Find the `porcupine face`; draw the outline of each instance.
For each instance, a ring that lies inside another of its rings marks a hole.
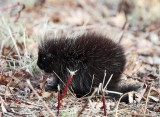
[[[70,42],[72,41],[70,40],[65,39],[65,37],[61,37],[61,38],[49,40],[45,40],[45,42],[42,42],[41,45],[39,45],[38,59],[37,64],[39,67],[41,69],[48,73],[53,73],[53,71],[57,74],[62,76],[62,74],[66,75],[67,68],[71,70],[72,70],[73,67],[70,67],[72,59],[73,56],[71,55],[73,52],[73,50],[71,49],[73,45],[74,44]],[[75,63],[73,63],[74,64],[75,66]],[[72,61],[74,62],[74,60]]]
[[[46,55],[40,52],[39,53],[37,65],[40,66],[38,67],[48,73],[52,73],[53,72],[51,68],[52,60],[53,58],[51,54],[48,54]]]
[[[50,48],[54,49],[54,48],[50,46],[53,46],[50,42],[46,43],[42,42],[40,46],[39,45],[38,59],[37,64],[39,67],[41,69],[48,73],[52,73],[54,69],[55,65],[53,64],[56,63],[57,59],[55,56],[54,51],[53,52]]]

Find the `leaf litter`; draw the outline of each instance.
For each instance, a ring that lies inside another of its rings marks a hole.
[[[85,0],[74,1],[70,0],[63,1],[51,0],[44,0],[22,1],[16,0],[11,3],[7,0],[6,1],[0,0],[0,17],[1,15],[0,24],[0,92],[0,102],[1,106],[0,111],[0,115],[7,116],[53,116],[57,114],[58,96],[57,91],[47,92],[44,89],[46,79],[50,77],[39,69],[36,64],[38,48],[38,42],[45,37],[43,35],[58,36],[65,34],[69,34],[70,35],[82,33],[86,31],[93,31],[101,33],[118,42],[123,32],[123,36],[120,44],[124,47],[127,58],[127,63],[122,78],[121,85],[134,84],[143,84],[139,94],[136,97],[137,104],[132,98],[132,94],[129,94],[131,104],[120,102],[117,111],[116,108],[118,102],[112,99],[105,99],[107,116],[160,116],[160,27],[159,17],[160,3],[158,0],[147,1],[143,0],[139,1],[119,0],[107,1]],[[101,95],[97,97],[95,96],[88,100],[90,101],[85,108],[84,107],[88,98],[83,99],[74,97],[75,96],[68,92],[61,103],[60,114],[59,116],[78,116],[79,112],[83,109],[81,116],[104,116],[102,97]],[[31,90],[26,81],[28,78],[40,98],[38,98],[35,93]],[[126,20],[126,16],[128,19],[124,31],[122,28]],[[49,109],[44,107],[43,103],[44,101]],[[13,43],[14,40],[17,43]]]

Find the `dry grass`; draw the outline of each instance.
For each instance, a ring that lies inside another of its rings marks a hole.
[[[101,33],[113,39],[118,42],[123,32],[122,28],[128,16],[128,22],[124,31],[123,37],[120,44],[126,49],[127,63],[122,79],[130,79],[124,83],[122,80],[122,84],[133,83],[137,84],[140,83],[145,83],[148,87],[145,94],[143,96],[148,100],[142,100],[138,103],[127,104],[118,102],[113,99],[106,99],[106,104],[107,116],[129,116],[127,117],[136,116],[160,116],[160,61],[160,23],[159,19],[160,3],[158,0],[148,0],[147,2],[144,0],[131,2],[128,0],[99,1],[93,0],[82,0],[78,1],[66,0],[65,2],[54,0],[47,0],[43,3],[34,5],[35,1],[29,0],[19,2],[25,5],[26,9],[21,9],[21,5],[13,8],[7,7],[16,4],[18,0],[11,3],[7,0],[0,5],[0,106],[1,104],[0,112],[0,116],[2,115],[7,117],[12,116],[49,116],[57,114],[58,96],[57,92],[52,92],[51,95],[40,88],[43,84],[42,80],[49,77],[36,66],[38,47],[38,42],[47,35],[50,37],[63,35],[72,36],[78,35],[87,31],[93,31]],[[67,116],[72,117],[78,116],[78,114],[84,107],[86,100],[77,98],[68,93],[61,103],[60,116],[65,117]],[[82,116],[103,116],[103,104],[101,96],[97,97],[88,100],[88,105],[87,105],[81,115]],[[26,79],[30,79],[35,91],[36,91],[41,98],[45,95],[46,98],[43,101],[36,97],[26,83]],[[47,110],[43,107],[43,103],[47,104]],[[9,8],[6,10],[1,10],[4,8]]]

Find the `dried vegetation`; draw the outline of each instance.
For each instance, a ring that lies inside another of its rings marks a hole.
[[[13,1],[7,0],[0,0],[0,106],[1,104],[0,112],[0,116],[24,116],[57,116],[58,94],[55,90],[51,93],[45,92],[43,88],[45,80],[49,77],[38,68],[36,64],[37,58],[38,44],[39,40],[43,39],[45,35],[54,36],[58,36],[66,34],[78,34],[87,31],[93,31],[104,34],[117,42],[121,39],[120,43],[125,49],[127,59],[127,63],[122,78],[122,85],[129,84],[143,84],[139,94],[136,94],[136,102],[130,98],[130,104],[119,102],[112,99],[105,99],[106,109],[106,116],[113,116],[129,117],[134,116],[160,116],[160,19],[160,0],[136,0],[132,1],[128,0],[98,0],[28,0],[24,1],[18,0]],[[97,97],[93,96],[85,99],[79,99],[69,93],[68,92],[62,101],[59,116],[66,117],[66,116],[73,117],[80,115],[81,116],[104,116],[103,103],[101,95]],[[132,97],[133,92],[128,95]],[[30,84],[28,80],[30,80],[32,87]]]

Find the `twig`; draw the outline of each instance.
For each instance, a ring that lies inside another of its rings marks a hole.
[[[110,82],[113,76],[113,74],[111,74],[111,75],[104,88],[103,88],[105,81],[106,73],[106,69],[104,75],[103,84],[101,85],[102,97],[103,104],[104,112],[104,116],[106,116],[107,115],[106,110],[105,97],[105,92],[106,94],[105,90]]]
[[[22,5],[22,8],[19,12],[18,10],[17,16],[14,22],[17,22],[20,17],[21,12],[25,7],[25,5],[24,4],[20,4]]]
[[[59,114],[60,102],[60,86],[58,84],[58,108],[57,106],[58,110],[58,116]]]
[[[152,90],[152,86],[153,82],[152,82],[147,96],[145,107],[144,112],[144,116],[146,113],[146,111],[149,98],[151,90]]]
[[[3,113],[7,113],[7,111],[5,107],[5,103],[3,99],[1,98],[3,97],[0,97],[1,107]]]
[[[119,98],[116,108],[116,110],[115,117],[117,117],[118,109],[120,102],[122,98],[130,93],[131,92],[128,92],[124,94]]]
[[[111,74],[111,75],[104,88],[105,89],[106,89],[111,80],[113,76],[113,74]]]
[[[105,97],[105,92],[106,91],[102,90],[102,96],[103,104],[104,112],[104,116],[106,116],[107,115],[106,110]]]
[[[77,117],[79,117],[85,109],[88,104],[90,99],[94,96],[98,89],[96,87],[94,91],[92,94],[88,99],[86,103],[82,109],[79,113]]]
[[[106,90],[105,89],[106,93],[117,94],[121,96],[123,93],[115,91]]]
[[[40,100],[41,100],[43,105],[50,114],[54,117],[57,117],[55,115],[47,105],[45,101],[43,101],[43,100],[34,89],[30,82],[30,80],[27,80],[27,82],[29,86],[38,98]]]
[[[62,100],[66,92],[72,78],[76,71],[70,71],[70,76],[69,77],[66,85],[61,96],[60,100]]]
[[[106,92],[105,92],[105,89],[106,89],[109,83],[109,84],[113,76],[113,74],[111,75],[104,88],[103,88],[103,85],[102,85],[102,100],[103,100],[104,114],[106,116],[108,114],[106,113],[105,94]],[[105,74],[106,75],[106,74]],[[105,76],[106,77],[106,76]]]
[[[87,100],[87,101],[82,109],[79,113],[77,117],[79,117],[85,109],[89,102],[89,100]]]
[[[70,75],[68,79],[67,83],[63,91],[61,97],[59,92],[59,97],[57,97],[61,99],[58,99],[58,107],[57,105],[58,110],[58,114],[59,114],[59,110],[61,105],[61,102],[64,97],[69,85],[71,80],[73,76],[74,74],[75,76],[76,71],[70,71],[69,69]]]
[[[29,114],[22,113],[22,114],[18,112],[14,112],[16,111],[12,108],[7,110],[9,111],[7,112],[13,113],[15,116],[19,116],[24,117],[24,115],[33,115],[31,113]]]
[[[104,76],[102,85],[104,86],[106,75],[106,69],[104,72]]]
[[[6,102],[6,97],[7,89],[9,89],[9,87],[12,81],[12,77],[7,85],[7,87],[5,89],[5,100]],[[11,94],[12,94],[11,91],[12,90],[9,90]]]
[[[19,6],[21,6],[25,7],[25,5],[21,3],[17,3],[17,4],[4,8],[1,8],[0,10],[4,11],[9,9],[12,8]]]
[[[128,18],[126,18],[126,20],[122,28],[122,32],[123,31],[121,35],[118,43],[120,44],[121,40],[122,40],[125,28],[128,21]]]
[[[63,81],[53,69],[53,72],[56,76],[63,84],[65,87],[66,85],[67,84],[63,82]],[[73,95],[72,90],[71,92],[69,88],[68,90],[71,94],[72,96],[76,98],[74,94]]]
[[[124,108],[126,109],[121,109],[117,111],[117,110],[109,112],[108,114],[113,114],[117,112],[115,111],[120,112],[125,112],[123,111],[127,112],[126,111],[131,109],[128,108]]]
[[[129,113],[130,115],[138,117],[137,116],[143,117],[142,116],[144,117],[148,117],[146,116],[151,117],[152,117],[152,115],[146,114],[141,114]]]
[[[7,87],[15,100],[16,100],[16,97],[13,93],[12,88],[11,90],[10,86],[12,82],[13,78],[11,78],[9,82],[9,84],[8,82],[6,89]],[[14,77],[17,72],[15,71],[13,75]],[[5,96],[5,101],[6,99],[6,95]],[[6,94],[6,90],[5,93]]]
[[[90,91],[82,97],[80,98],[82,99],[87,96],[87,95],[91,93],[92,89],[93,82],[95,77],[94,78],[95,75],[93,73],[92,83],[90,87]]]
[[[4,8],[0,9],[2,11],[8,10],[9,9],[14,8],[18,6],[22,6],[22,8],[18,11],[17,16],[14,22],[17,22],[20,17],[20,15],[21,11],[25,8],[25,4],[21,3],[17,3],[17,4]]]
[[[10,28],[6,22],[4,18],[2,18],[3,21],[6,26],[11,39],[12,39],[13,42],[18,55],[18,56],[20,60],[21,65],[20,63],[21,66],[23,62],[22,61],[22,60],[19,49],[18,48],[16,41],[14,37]]]
[[[133,91],[129,92],[128,92],[124,94],[119,98],[116,108],[116,112],[115,117],[117,117],[118,109],[120,102],[122,98],[130,93],[139,94],[137,92]],[[144,96],[143,97],[145,100]]]

